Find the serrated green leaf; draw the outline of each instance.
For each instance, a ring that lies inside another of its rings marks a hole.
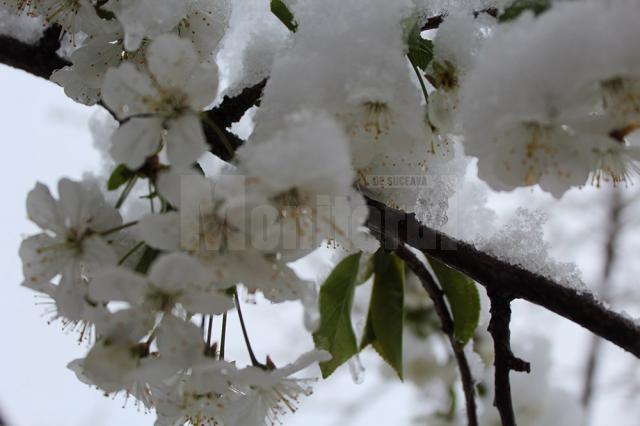
[[[361,253],[357,253],[342,260],[334,269],[320,288],[320,325],[318,329],[313,335],[314,341],[317,348],[327,350],[334,357],[330,360],[319,364],[323,378],[327,378],[341,365],[358,352],[357,342],[351,322],[351,311],[358,272]]]
[[[429,65],[433,58],[433,42],[430,40],[422,38],[419,20],[415,19],[407,34],[407,55],[412,64],[424,71]]]
[[[498,22],[505,22],[513,20],[519,17],[523,13],[527,11],[532,11],[537,16],[547,10],[551,7],[551,0],[515,0],[508,6],[504,10],[498,17]]]
[[[380,355],[396,372],[401,380],[403,379],[403,354],[402,349],[403,341],[404,309],[404,263],[396,255],[380,249],[375,255],[374,262],[374,279],[368,316],[362,340],[360,346],[360,350],[370,344]]]
[[[292,32],[296,32],[298,24],[297,23],[294,16],[282,0],[271,0],[270,7],[272,13]]]
[[[135,174],[135,172],[131,171],[124,165],[120,163],[114,170],[108,180],[107,185],[108,190],[112,191],[127,183]]]
[[[457,270],[451,268],[439,261],[429,256],[428,260],[450,305],[454,322],[454,338],[460,345],[465,345],[473,335],[478,325],[480,314],[480,299],[478,290],[473,280]]]

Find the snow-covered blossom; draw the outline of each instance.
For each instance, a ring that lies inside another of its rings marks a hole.
[[[114,134],[112,139],[113,145],[111,152],[114,159],[132,169],[136,169],[144,163],[145,159],[160,150],[162,140],[166,141],[168,156],[173,165],[188,166],[207,150],[201,123],[197,114],[215,98],[218,86],[217,67],[213,64],[202,64],[191,42],[173,35],[163,35],[154,40],[147,49],[147,63],[149,75],[139,71],[133,64],[125,62],[116,69],[108,69],[105,78],[102,93],[105,103],[122,119],[128,119]]]
[[[125,45],[126,49],[132,51],[138,49],[144,38],[153,38],[169,32],[178,25],[181,20],[186,16],[189,6],[192,1],[176,0],[110,0],[103,8],[114,13],[124,28],[125,34]]]
[[[264,230],[256,230],[265,234],[267,240],[274,240],[275,244],[270,250],[291,259],[295,259],[316,248],[327,238],[349,246],[352,235],[356,233],[366,218],[363,198],[351,188],[356,175],[352,168],[348,140],[337,122],[325,113],[305,111],[285,118],[282,129],[265,141],[254,141],[238,151],[240,167],[245,169],[249,175],[248,184],[249,197],[259,197],[272,207],[275,214]]]
[[[640,7],[634,2],[569,2],[558,4],[536,19],[526,13],[515,25],[500,27],[479,55],[474,71],[469,77],[463,91],[462,113],[465,130],[465,153],[479,157],[479,175],[496,189],[507,189],[539,183],[541,187],[557,196],[562,195],[569,187],[586,183],[589,173],[595,173],[597,182],[608,179],[616,183],[626,180],[634,169],[633,163],[639,159],[631,134],[637,124],[637,115],[633,115],[635,94],[633,81],[640,75],[640,57],[635,50],[622,48],[640,35],[634,23],[640,15]],[[585,26],[583,22],[594,22],[596,27]]]
[[[288,411],[295,411],[300,396],[311,394],[311,380],[293,377],[304,368],[332,357],[323,350],[309,351],[281,369],[268,357],[263,365],[255,357],[241,310],[241,296],[276,305],[288,301],[302,302],[307,330],[324,333],[322,325],[333,312],[315,282],[302,278],[303,267],[361,252],[359,271],[348,277],[359,284],[378,272],[370,254],[381,248],[377,238],[366,228],[371,198],[413,214],[424,224],[470,242],[489,254],[576,289],[580,278],[573,265],[550,260],[542,232],[543,216],[523,209],[502,230],[490,225],[496,214],[486,206],[490,193],[470,176],[476,173],[494,189],[505,190],[536,184],[558,197],[574,185],[628,182],[639,170],[640,144],[635,139],[640,123],[640,54],[638,49],[640,8],[635,0],[557,2],[538,18],[527,12],[510,23],[499,22],[508,0],[283,0],[296,22],[295,32],[279,21],[278,3],[257,0],[0,0],[0,21],[6,13],[63,30],[57,55],[70,63],[50,75],[77,102],[104,107],[111,119],[96,135],[108,170],[97,182],[60,180],[57,199],[39,182],[27,197],[27,213],[42,232],[24,239],[20,248],[25,286],[53,299],[56,314],[68,325],[79,326],[91,346],[86,355],[68,364],[78,379],[109,394],[124,392],[157,413],[156,426],[200,425],[273,426]],[[441,342],[435,315],[421,285],[414,283],[422,298],[407,297],[403,348],[406,378],[444,401],[455,396],[456,371]],[[515,401],[524,425],[570,424],[581,416],[561,390],[550,387],[546,376],[531,383],[536,393]],[[227,347],[227,315],[236,307],[251,364],[243,367]],[[439,14],[440,29],[421,33],[424,51],[418,67],[414,56],[416,23]],[[482,376],[483,335],[464,348],[474,379]],[[207,148],[227,139],[234,132],[228,163],[213,156]],[[454,402],[446,416],[436,412],[429,424],[454,424],[458,414]],[[545,342],[535,340],[534,363],[548,364]],[[495,410],[485,409],[481,425],[497,422]],[[106,187],[124,217],[105,200]],[[515,395],[527,389],[516,378]],[[362,369],[357,355],[351,365],[353,371]],[[350,308],[351,297],[345,297],[339,308]],[[265,79],[260,99],[251,98]],[[220,315],[221,333],[212,327]],[[204,113],[218,100],[222,106]],[[30,36],[35,44],[42,31]]]

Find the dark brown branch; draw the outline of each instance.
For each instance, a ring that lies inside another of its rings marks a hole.
[[[210,147],[210,152],[222,159],[228,161],[232,159],[236,150],[242,145],[243,141],[228,129],[232,124],[239,121],[246,112],[251,107],[259,105],[263,90],[266,84],[266,80],[264,80],[253,86],[245,88],[240,94],[234,97],[225,96],[220,105],[204,113],[205,117],[203,121],[206,140]]]
[[[389,245],[395,246],[395,252],[421,281],[423,287],[430,297],[433,302],[435,310],[440,320],[443,333],[447,336],[453,351],[460,372],[462,385],[465,397],[467,420],[468,426],[478,426],[477,411],[475,396],[475,388],[474,379],[471,372],[468,360],[461,345],[455,340],[454,333],[454,325],[453,320],[446,303],[443,292],[437,284],[429,270],[425,267],[424,263],[418,259],[416,255],[403,244],[395,241],[391,235],[387,238],[383,235],[376,235],[379,239]]]
[[[369,212],[368,227],[376,234],[394,235],[399,241],[405,242],[467,275],[485,287],[488,292],[508,294],[515,299],[522,299],[543,307],[580,325],[595,334],[613,343],[640,358],[640,326],[632,320],[610,310],[587,291],[562,285],[547,277],[542,276],[483,252],[471,245],[451,238],[440,232],[424,226],[416,219],[414,214],[406,214],[374,200],[369,200]]]
[[[6,35],[0,35],[0,62],[42,78],[48,79],[53,72],[65,66],[70,66],[71,63],[57,54],[60,44],[61,29],[59,25],[52,25],[46,29],[38,42],[34,44],[29,44]],[[225,97],[219,106],[205,112],[204,129],[206,138],[212,153],[227,161],[233,157],[233,153],[244,141],[228,130],[233,123],[239,121],[248,109],[259,103],[266,80],[264,80],[257,84],[244,89],[237,97]],[[101,102],[99,103],[117,119],[116,115]]]
[[[423,24],[420,31],[424,31],[436,29],[441,25],[446,17],[446,14],[440,14],[428,18]],[[482,14],[486,14],[493,17],[497,17],[499,12],[497,8],[488,8],[473,12],[473,16],[476,18]]]
[[[462,347],[456,342],[453,332],[453,320],[445,302],[443,293],[436,283],[431,274],[420,260],[408,249],[403,245],[399,245],[395,252],[419,278],[424,288],[429,295],[433,302],[436,312],[440,319],[443,331],[448,338],[458,365],[461,377],[465,398],[468,426],[478,426],[477,411],[475,397],[475,386],[468,360]]]
[[[510,306],[511,300],[508,295],[492,292],[489,295],[491,302],[491,318],[488,331],[491,333],[494,341],[494,348],[495,386],[494,405],[498,410],[501,420],[503,426],[516,426],[515,414],[513,407],[509,375],[511,371],[530,372],[530,364],[514,356],[511,348],[510,337],[510,330],[511,310]]]
[[[23,70],[29,73],[42,78],[48,79],[53,72],[65,66],[70,65],[68,61],[58,56],[57,51],[60,47],[60,38],[61,28],[57,25],[52,25],[45,30],[40,40],[35,44],[28,44],[9,36],[4,35],[0,35],[0,62],[12,67]]]

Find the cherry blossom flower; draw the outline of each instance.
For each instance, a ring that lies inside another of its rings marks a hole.
[[[233,377],[232,382],[239,390],[238,394],[232,399],[232,405],[225,411],[227,422],[231,424],[239,424],[250,426],[275,425],[279,420],[280,416],[286,413],[287,409],[292,412],[296,410],[298,400],[301,395],[309,396],[312,392],[309,379],[298,379],[289,377],[315,363],[331,359],[331,355],[325,351],[315,350],[301,355],[295,362],[284,367],[267,370],[252,366],[238,371]]]
[[[188,313],[220,314],[232,308],[233,304],[231,300],[220,292],[212,285],[210,277],[205,269],[194,258],[182,253],[172,253],[160,257],[152,266],[149,272],[148,278],[122,268],[105,268],[98,272],[90,283],[89,288],[89,296],[94,300],[107,302],[112,301],[126,302],[133,306],[142,307],[157,312],[165,312],[170,313],[176,304],[181,305]]]
[[[217,69],[214,64],[201,64],[193,46],[189,41],[173,35],[163,35],[152,42],[147,49],[148,75],[140,71],[131,63],[123,63],[116,69],[108,69],[102,90],[103,101],[122,119],[127,119],[112,136],[113,147],[111,151],[114,161],[125,164],[132,169],[137,169],[144,163],[145,158],[159,151],[162,139],[166,141],[168,156],[173,165],[188,166],[204,152],[207,146],[197,113],[215,98],[218,86]]]
[[[105,233],[110,233],[118,229],[122,222],[119,214],[105,201],[100,192],[79,182],[63,179],[58,184],[59,200],[54,199],[46,185],[38,183],[27,198],[27,212],[30,219],[41,228],[42,232],[27,238],[21,244],[20,251],[25,279],[23,285],[51,296],[58,304],[58,313],[74,321],[82,318],[82,312],[89,307],[84,297],[87,291],[83,276],[91,274],[101,267],[115,264],[117,260],[113,251],[105,237]],[[58,275],[63,275],[59,283],[54,288],[49,282]]]

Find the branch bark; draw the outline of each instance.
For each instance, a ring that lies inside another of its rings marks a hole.
[[[235,152],[245,141],[227,129],[234,123],[239,121],[242,117],[251,107],[259,105],[263,90],[266,84],[266,79],[255,85],[245,88],[241,93],[234,97],[225,96],[220,104],[216,107],[204,113],[203,126],[206,139],[212,153],[225,161],[230,161],[233,157]]]
[[[70,64],[67,60],[60,57],[57,52],[60,47],[60,41],[61,27],[58,25],[52,25],[45,30],[39,41],[35,44],[28,44],[7,35],[0,35],[0,62],[12,67],[23,70],[29,73],[47,80],[54,71]]]
[[[445,18],[446,18],[446,14],[440,14],[427,18],[421,27],[421,31],[424,31],[436,29],[443,23]],[[488,8],[474,11],[473,14],[474,18],[476,18],[482,14],[486,14],[493,17],[497,17],[499,12],[497,8]]]
[[[511,300],[509,296],[504,294],[492,292],[489,296],[491,301],[491,318],[489,326],[489,330],[494,341],[494,350],[495,386],[494,405],[498,410],[501,420],[503,426],[516,426],[516,420],[513,406],[509,376],[511,371],[530,372],[530,364],[514,356],[511,348],[510,337],[510,330],[511,310],[510,306]]]
[[[407,214],[377,201],[369,199],[369,218],[367,224],[370,230],[377,234],[394,235],[396,239],[422,251],[452,267],[461,271],[485,287],[488,292],[495,293],[509,294],[515,299],[522,299],[545,308],[580,325],[595,334],[609,341],[640,358],[640,326],[630,319],[610,310],[587,291],[561,285],[550,278],[539,275],[482,251],[467,243],[453,239],[438,231],[422,225],[413,214]]]

